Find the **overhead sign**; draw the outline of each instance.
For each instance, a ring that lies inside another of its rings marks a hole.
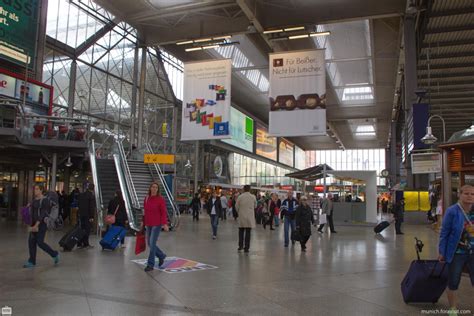
[[[2,58],[23,66],[28,65],[28,68],[32,68],[34,59],[36,54],[36,38],[38,25],[38,0],[5,0],[0,2],[0,58]]]
[[[227,139],[222,141],[224,142],[237,147],[248,151],[253,153],[253,138],[254,124],[254,120],[231,106],[230,119],[230,129],[231,139]]]
[[[231,88],[231,59],[186,63],[184,65],[184,89],[182,119],[181,140],[205,140],[230,138],[230,130],[229,126],[230,112]]]
[[[279,139],[279,162],[287,165],[293,167],[294,165],[294,144],[293,144],[285,139],[281,138],[283,139]]]
[[[144,157],[144,163],[147,164],[174,164],[175,162],[175,155],[161,154],[145,154]]]
[[[411,155],[412,169],[412,174],[441,173],[441,153],[423,153],[415,154],[415,153]]]
[[[270,54],[269,74],[270,80],[269,97],[270,101],[269,128],[270,135],[275,136],[307,136],[326,135],[326,84],[325,57],[324,50],[304,50],[306,51],[285,52]]]
[[[277,159],[277,137],[272,137],[268,135],[268,129],[261,124],[257,122],[256,135],[256,154],[276,161]]]
[[[306,168],[306,154],[304,150],[296,146],[295,147],[295,168],[302,170]]]
[[[47,114],[51,113],[53,91],[53,87],[34,80],[30,79],[25,83],[25,80],[16,74],[0,68],[0,95],[23,101],[24,99],[26,104],[32,106],[25,109],[28,112],[34,112],[38,114]]]

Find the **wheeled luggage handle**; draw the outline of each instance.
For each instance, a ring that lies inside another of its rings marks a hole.
[[[429,276],[431,277],[440,278],[441,278],[442,275],[446,266],[446,265],[447,264],[443,263],[442,262],[443,266],[438,276],[434,276],[434,273],[438,264],[439,263],[441,262],[437,261],[436,261],[431,272]]]

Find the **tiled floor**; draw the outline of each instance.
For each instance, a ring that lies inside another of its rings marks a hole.
[[[400,283],[410,263],[415,258],[414,236],[421,238],[425,244],[423,258],[436,258],[437,236],[428,226],[404,226],[405,236],[394,236],[393,226],[376,238],[370,227],[338,226],[338,235],[314,234],[310,240],[307,253],[301,253],[299,245],[283,248],[283,227],[274,231],[264,230],[261,226],[252,231],[251,251],[249,255],[237,252],[237,225],[232,219],[219,224],[218,240],[211,240],[210,223],[204,216],[199,223],[193,223],[186,214],[178,231],[160,235],[159,245],[170,256],[180,257],[218,266],[219,269],[172,274],[156,270],[148,275],[141,266],[131,261],[146,255],[134,256],[134,238],[126,238],[126,248],[112,252],[103,252],[98,248],[62,253],[59,266],[54,267],[50,258],[40,250],[36,269],[28,270],[20,268],[27,258],[27,236],[24,227],[10,223],[0,222],[0,306],[12,306],[14,315],[179,315],[184,314],[217,315],[420,315],[423,309],[446,309],[448,300],[444,294],[437,305],[405,305],[400,292]],[[463,277],[460,293],[460,308],[474,312],[474,291],[467,278]],[[62,232],[52,232],[46,238],[55,248]]]

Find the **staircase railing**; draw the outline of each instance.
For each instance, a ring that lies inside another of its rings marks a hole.
[[[161,183],[167,197],[171,205],[172,209],[172,215],[170,219],[170,223],[172,227],[176,227],[178,225],[179,221],[179,214],[180,216],[179,210],[174,200],[173,194],[172,193],[166,182],[160,167],[159,164],[151,164],[153,165]],[[148,142],[146,145],[146,149],[148,153],[152,154],[154,153],[152,148],[150,144]]]
[[[123,197],[125,204],[125,208],[129,221],[129,225],[133,230],[138,231],[141,229],[137,222],[134,212],[135,210],[130,201],[130,197],[127,185],[126,177],[122,170],[122,166],[121,159],[119,154],[114,154],[113,156],[119,182],[120,187]]]
[[[128,164],[126,156],[126,154],[123,147],[122,142],[118,141],[117,142],[118,152],[121,164],[125,178],[127,187],[130,194],[132,205],[135,208],[139,209],[141,208],[140,203],[132,178],[130,170]]]
[[[100,181],[98,176],[96,158],[95,153],[96,153],[94,140],[92,138],[89,148],[89,155],[90,161],[93,180],[94,184],[95,184],[94,189],[96,205],[97,213],[97,221],[100,228],[104,227],[103,217],[104,219],[104,209],[102,193],[100,189]]]

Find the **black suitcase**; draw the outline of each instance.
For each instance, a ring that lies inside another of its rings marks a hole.
[[[390,224],[388,221],[383,221],[381,222],[374,227],[374,232],[377,234],[381,233],[383,230],[387,228]]]
[[[64,251],[71,251],[77,244],[80,240],[84,238],[86,234],[85,231],[78,226],[75,226],[74,228],[63,236],[59,242],[60,247],[62,247]]]

